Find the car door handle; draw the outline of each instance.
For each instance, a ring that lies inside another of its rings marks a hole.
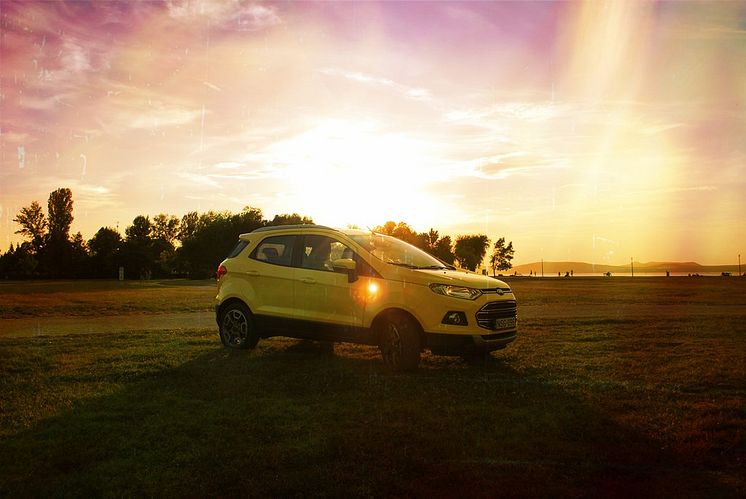
[[[307,284],[315,284],[316,282],[316,280],[312,278],[301,278],[300,281]]]
[[[245,274],[249,276],[258,276],[261,274],[257,271],[253,270],[250,270],[245,272]]]

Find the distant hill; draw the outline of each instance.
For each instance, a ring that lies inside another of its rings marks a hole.
[[[634,272],[647,273],[683,272],[690,273],[710,273],[731,272],[737,275],[738,269],[737,265],[702,265],[695,262],[634,262]],[[594,264],[583,262],[545,262],[543,264],[544,275],[549,275],[573,271],[573,273],[583,274],[596,273],[600,274],[608,272],[615,273],[630,273],[630,265],[610,265]],[[540,276],[542,269],[542,262],[534,262],[515,266],[510,271],[503,271],[503,274],[511,274],[515,272],[528,275],[532,271]]]

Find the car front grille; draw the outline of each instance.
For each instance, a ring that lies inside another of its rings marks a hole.
[[[515,318],[517,315],[517,306],[515,300],[506,300],[502,301],[498,301],[490,302],[483,306],[476,314],[477,322],[480,327],[490,330],[495,330],[495,324],[496,320],[500,319]]]

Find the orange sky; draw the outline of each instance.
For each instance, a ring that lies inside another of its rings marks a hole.
[[[746,243],[746,5],[742,2],[321,2],[168,1],[164,2],[0,2],[0,162],[0,248],[19,240],[13,219],[20,208],[36,200],[45,205],[49,193],[60,186],[72,188],[75,204],[74,230],[89,238],[102,226],[119,226],[121,233],[136,215],[259,207],[267,217],[296,211],[326,225],[378,225],[388,220],[405,221],[421,232],[433,227],[451,235],[485,232],[493,241],[504,234],[516,247],[516,264],[546,259],[618,264],[636,261],[673,260],[715,264],[735,262]]]

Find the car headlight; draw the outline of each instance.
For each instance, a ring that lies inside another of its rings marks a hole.
[[[434,292],[446,296],[465,299],[474,300],[482,295],[482,292],[478,289],[461,286],[457,286],[442,284],[432,284],[428,287]]]

